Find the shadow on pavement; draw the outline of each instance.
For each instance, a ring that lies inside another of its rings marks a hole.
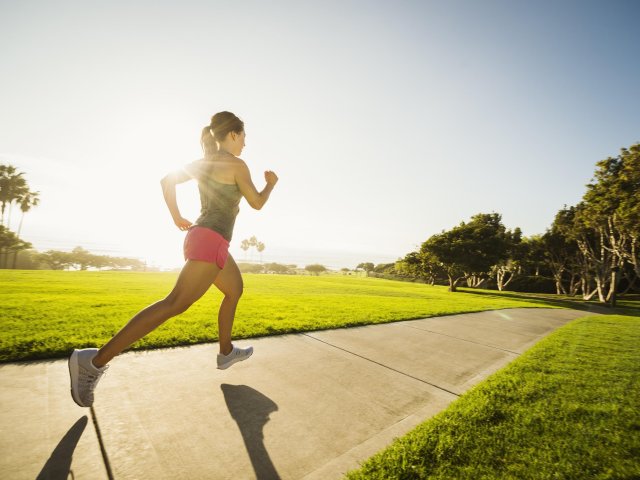
[[[70,429],[64,436],[53,451],[37,477],[37,480],[66,480],[69,476],[73,477],[71,470],[72,457],[78,442],[87,426],[88,420],[87,416],[82,416]]]
[[[264,444],[263,428],[269,420],[269,414],[278,410],[277,404],[267,397],[251,387],[244,385],[236,385],[222,384],[221,387],[229,412],[238,425],[251,461],[255,473],[258,480],[266,480],[281,479],[273,464]]]

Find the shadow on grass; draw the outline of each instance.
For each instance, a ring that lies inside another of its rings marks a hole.
[[[576,298],[559,297],[552,294],[537,294],[518,292],[505,291],[501,292],[488,290],[477,290],[469,288],[459,288],[457,293],[480,295],[489,298],[499,299],[510,298],[553,307],[568,308],[593,313],[609,315],[617,315],[640,316],[640,295],[628,295],[618,299],[616,308],[612,308],[609,304],[604,304],[593,301],[588,301]]]

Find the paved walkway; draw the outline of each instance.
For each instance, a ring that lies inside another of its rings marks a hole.
[[[81,409],[70,399],[67,360],[0,364],[0,470],[2,478],[19,479],[230,479],[335,479],[445,407],[466,390],[506,364],[555,329],[587,312],[557,309],[512,309],[432,318],[372,326],[270,337],[237,342],[241,345],[254,344],[254,357],[223,372],[215,369],[216,344],[124,354],[116,358],[98,388],[94,408]]]

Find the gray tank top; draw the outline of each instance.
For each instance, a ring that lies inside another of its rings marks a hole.
[[[218,182],[211,177],[211,163],[201,160],[189,165],[186,169],[198,182],[201,204],[201,214],[194,224],[211,229],[221,234],[227,241],[231,241],[235,222],[239,209],[239,205],[242,195],[236,184],[226,184]]]

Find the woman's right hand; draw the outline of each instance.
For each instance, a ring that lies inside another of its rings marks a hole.
[[[278,181],[279,180],[276,174],[272,171],[265,171],[264,176],[267,184],[272,186],[273,188]]]
[[[187,230],[192,226],[192,222],[182,217],[178,217],[180,218],[174,219],[175,226],[176,225],[181,231],[185,231]]]

